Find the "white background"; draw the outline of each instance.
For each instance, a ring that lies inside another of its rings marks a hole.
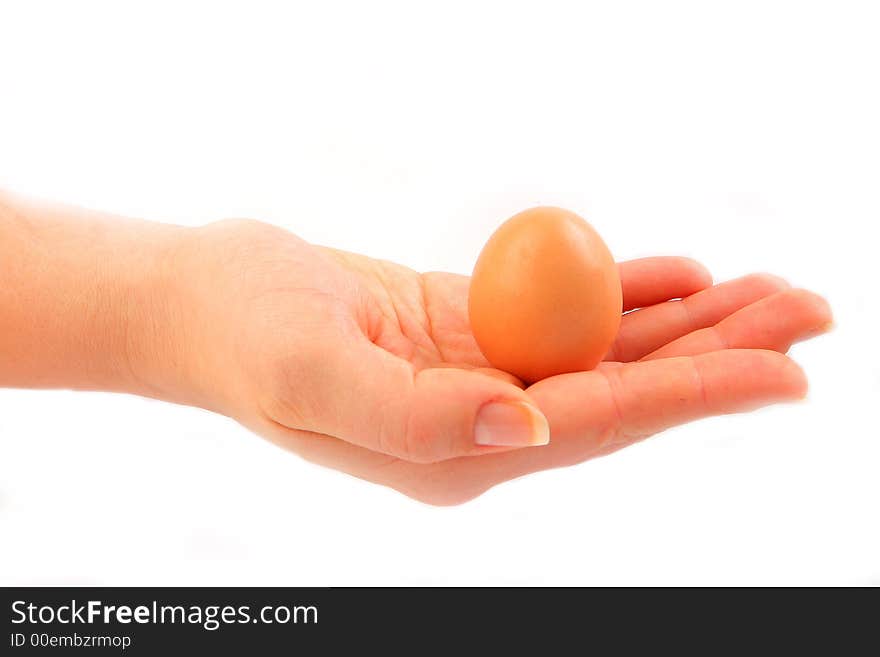
[[[0,390],[0,584],[372,584],[880,584],[880,382],[877,227],[880,216],[880,23],[875,2],[554,3],[544,0],[525,3],[173,3],[7,2],[0,5],[0,185],[12,190],[153,219],[195,224],[230,216],[255,216],[287,227],[311,241],[396,260],[416,268],[469,272],[483,241],[504,217],[536,203],[563,205],[588,216],[620,259],[653,254],[687,254],[706,262],[719,280],[765,269],[828,296],[836,316],[836,332],[793,348],[813,384],[807,402],[682,426],[608,458],[511,482],[464,506],[440,509],[298,460],[218,415],[122,395]]]

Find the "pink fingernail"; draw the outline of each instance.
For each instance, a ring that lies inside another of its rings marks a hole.
[[[474,437],[475,443],[479,445],[519,447],[545,445],[549,443],[550,438],[547,420],[536,407],[526,402],[513,401],[509,402],[492,402],[483,406],[477,414]]]

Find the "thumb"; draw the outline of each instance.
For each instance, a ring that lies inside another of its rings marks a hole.
[[[364,339],[347,342],[348,346],[323,349],[308,369],[308,384],[302,411],[295,413],[302,429],[331,435],[353,444],[413,462],[425,463],[516,448],[548,444],[549,430],[547,421],[524,391],[509,381],[474,370],[449,367],[428,368],[416,371],[412,364]]]

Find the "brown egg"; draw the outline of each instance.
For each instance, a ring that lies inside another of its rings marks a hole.
[[[533,382],[556,374],[593,369],[608,351],[618,330],[622,311],[622,292],[617,267],[609,250],[597,232],[582,218],[570,211],[553,207],[536,207],[515,215],[498,228],[485,245],[474,268],[469,290],[469,314],[472,331],[481,350],[492,366],[513,374],[527,382]]]

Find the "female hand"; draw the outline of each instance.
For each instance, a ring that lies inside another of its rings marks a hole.
[[[618,335],[604,362],[595,370],[551,377],[526,387],[513,376],[490,368],[470,333],[467,312],[468,277],[445,273],[418,273],[400,265],[312,245],[279,228],[249,220],[227,220],[191,231],[177,253],[177,281],[166,305],[176,329],[165,333],[172,370],[155,363],[134,369],[157,396],[199,404],[234,417],[254,431],[312,461],[397,490],[431,504],[453,504],[467,501],[497,484],[531,472],[578,463],[615,450],[676,425],[710,415],[738,412],[804,396],[807,384],[799,367],[784,354],[792,343],[826,331],[832,319],[827,303],[815,294],[793,288],[777,277],[759,273],[714,286],[708,271],[692,260],[674,257],[647,258],[619,264],[626,310]]]

